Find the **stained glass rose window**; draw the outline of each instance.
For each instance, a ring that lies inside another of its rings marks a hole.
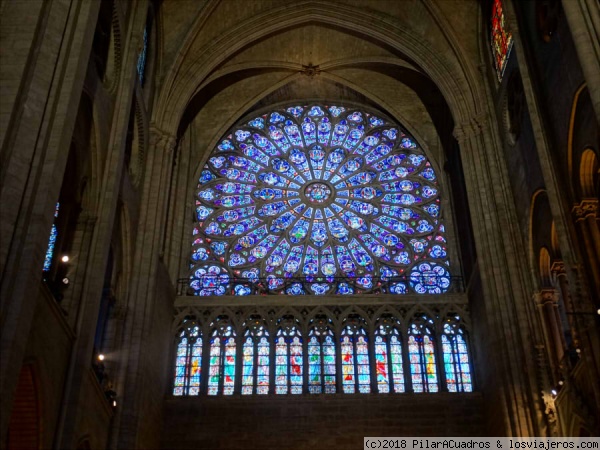
[[[239,124],[214,149],[202,171],[198,185],[190,286],[197,295],[250,295],[260,286],[261,292],[297,295],[351,294],[380,289],[397,294],[446,292],[450,284],[449,264],[436,175],[425,155],[412,138],[388,120],[366,111],[336,106],[295,106],[265,114]]]

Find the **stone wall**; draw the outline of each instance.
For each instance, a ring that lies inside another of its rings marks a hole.
[[[481,411],[482,399],[480,394],[441,394],[357,395],[335,394],[327,395],[229,397],[170,398],[166,401],[162,437],[162,447],[172,449],[192,448],[197,449],[319,449],[363,449],[363,436],[480,436],[484,434]]]

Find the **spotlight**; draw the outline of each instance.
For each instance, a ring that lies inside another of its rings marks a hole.
[[[61,258],[62,262],[67,263],[69,260],[69,256],[67,255],[65,255]]]
[[[117,404],[116,400],[113,400],[112,405],[114,407],[118,406],[117,405]]]
[[[62,282],[64,285],[68,285],[70,281],[68,277],[64,277],[62,280]]]
[[[558,384],[560,385],[558,386],[563,386],[564,384],[564,380],[559,380]]]
[[[558,396],[557,395],[557,391],[556,389],[552,389],[551,392],[554,397]]]
[[[103,361],[105,358],[106,357],[102,354],[99,354],[97,358],[98,358],[99,361]]]

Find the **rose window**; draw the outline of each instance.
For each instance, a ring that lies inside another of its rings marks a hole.
[[[198,188],[190,285],[197,295],[248,295],[254,292],[299,295],[349,294],[370,292],[435,294],[446,292],[450,285],[449,261],[436,176],[425,155],[412,139],[396,125],[383,118],[365,111],[335,106],[295,106],[263,115],[238,125],[214,149],[201,174]]]

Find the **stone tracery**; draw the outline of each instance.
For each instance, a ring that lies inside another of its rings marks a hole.
[[[334,106],[292,106],[265,114],[237,125],[215,148],[201,174],[198,189],[192,270],[190,285],[196,295],[249,295],[257,284],[265,285],[265,292],[293,295],[313,294],[320,295],[365,293],[380,287],[383,282],[390,293],[444,293],[450,285],[445,233],[435,172],[417,144],[395,124],[364,110]]]

